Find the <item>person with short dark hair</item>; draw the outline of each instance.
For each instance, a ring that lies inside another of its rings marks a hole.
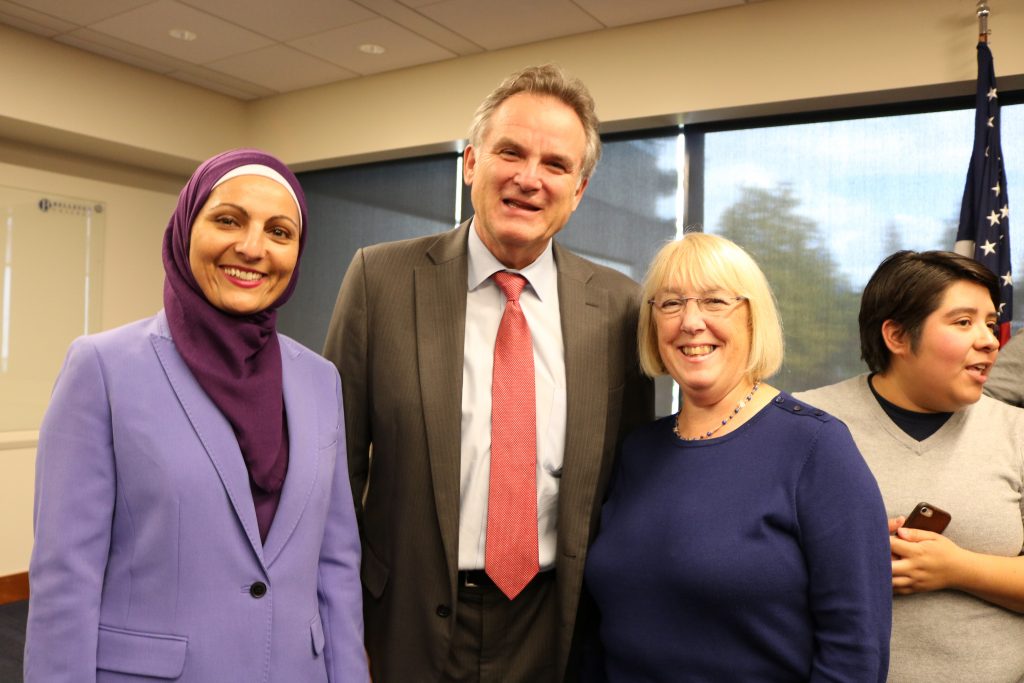
[[[998,280],[984,265],[955,253],[900,251],[883,260],[863,292],[859,319],[862,355],[871,372],[834,385],[796,394],[845,420],[880,486],[890,519],[894,602],[890,678],[894,683],[948,681],[1016,682],[1024,676],[1024,524],[1024,412],[981,394],[1000,349],[995,334],[999,297]],[[942,534],[903,527],[904,516],[922,501],[951,513],[952,521]]]
[[[756,262],[737,244],[714,234],[690,233],[660,249],[645,279],[638,337],[642,367],[648,375],[670,374],[682,391],[681,411],[633,431],[624,444],[602,512],[601,527],[587,561],[586,584],[600,611],[600,639],[589,653],[585,682],[622,683],[693,681],[807,681],[882,682],[886,680],[891,614],[889,559],[885,513],[879,490],[845,426],[833,417],[766,384],[784,357],[782,330],[771,289]]]
[[[325,356],[338,365],[344,386],[349,462],[364,551],[362,573],[367,644],[375,683],[459,681],[549,683],[572,678],[577,627],[591,623],[581,590],[583,567],[617,446],[625,432],[653,416],[653,385],[640,374],[635,352],[637,285],[627,276],[579,257],[553,240],[580,203],[601,150],[594,104],[584,84],[552,65],[527,68],[508,77],[477,109],[464,158],[464,180],[470,185],[474,217],[447,233],[359,249],[345,275],[326,340]]]

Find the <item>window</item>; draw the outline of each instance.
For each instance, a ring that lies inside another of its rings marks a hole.
[[[973,109],[782,125],[713,132],[685,131],[703,137],[703,229],[729,238],[744,246],[764,270],[779,302],[786,336],[786,362],[772,383],[791,392],[832,383],[863,371],[856,320],[861,290],[881,259],[898,249],[953,249],[973,135]],[[1003,106],[1002,132],[1004,156],[1010,195],[1024,165],[1024,105]],[[1024,273],[1024,230],[1011,224],[1016,273]],[[1017,297],[1016,322],[1024,315],[1024,303]]]
[[[453,154],[361,165],[298,174],[307,199],[309,230],[302,258],[299,281],[291,301],[279,310],[279,329],[317,352],[322,349],[340,285],[347,268],[357,250],[367,245],[437,233],[450,228],[454,224],[457,170],[457,156]]]
[[[862,288],[882,258],[898,249],[952,249],[973,138],[973,97],[947,101],[855,112],[832,112],[744,124],[692,126],[605,137],[603,157],[580,206],[558,239],[570,249],[640,280],[657,249],[687,227],[724,235],[744,246],[764,269],[778,300],[786,334],[786,362],[771,383],[790,392],[835,382],[863,371],[856,320]],[[316,350],[321,348],[341,278],[356,249],[367,244],[440,232],[472,214],[469,189],[461,187],[459,159],[454,154],[301,174],[309,200],[311,230],[295,300],[281,311],[281,328]],[[1024,106],[1021,95],[1001,93],[1003,149],[1010,196],[1024,196]],[[1024,279],[1024,228],[1011,222],[1015,273]],[[1024,294],[1016,297],[1015,327],[1024,324]],[[667,385],[660,385],[659,413],[670,411]]]

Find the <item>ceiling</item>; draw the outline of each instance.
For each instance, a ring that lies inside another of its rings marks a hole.
[[[555,38],[743,4],[751,0],[0,0],[0,23],[243,100],[250,100],[338,81]]]

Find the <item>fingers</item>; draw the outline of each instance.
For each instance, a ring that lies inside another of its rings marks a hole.
[[[923,530],[904,527],[899,527],[896,531],[896,536],[910,542],[919,542],[929,540],[934,540],[942,536],[933,532]]]
[[[897,595],[909,595],[924,590],[919,583],[918,578],[912,574],[916,571],[911,560],[895,560],[892,564],[892,581],[893,593]]]
[[[912,563],[908,560],[899,559],[892,562],[893,585],[896,586],[899,578],[899,585],[908,585],[911,580],[909,575],[912,570]]]
[[[905,558],[919,554],[920,550],[916,545],[916,543],[911,541],[902,539],[898,536],[890,536],[890,542],[891,554],[899,558]]]
[[[906,517],[901,515],[897,517],[888,519],[888,530],[890,534],[895,533],[897,529],[901,527],[905,521]]]

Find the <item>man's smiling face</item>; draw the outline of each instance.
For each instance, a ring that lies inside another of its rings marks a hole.
[[[549,240],[564,226],[582,198],[587,182],[580,177],[587,139],[583,125],[572,108],[552,96],[520,93],[505,100],[497,109],[488,123],[479,147],[468,146],[465,153],[464,178],[471,187],[476,229],[481,239],[495,257],[507,267],[520,269],[532,263],[545,249]]]

